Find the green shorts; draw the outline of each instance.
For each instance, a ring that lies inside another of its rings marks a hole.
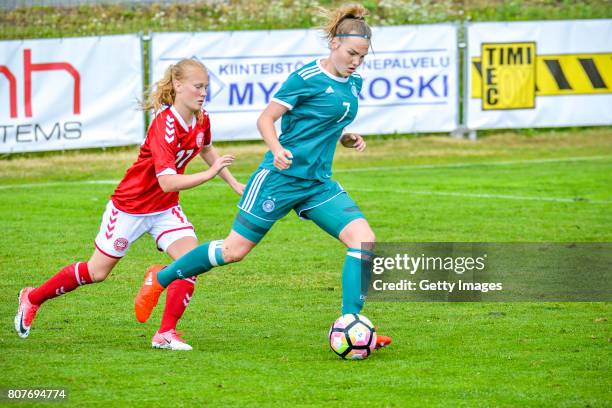
[[[307,180],[285,175],[280,172],[260,167],[250,178],[238,206],[240,210],[233,224],[233,230],[253,242],[259,242],[276,221],[284,217],[289,211],[294,210],[300,218],[311,220],[331,235],[337,238],[344,227],[354,220],[365,217],[359,208],[338,183],[332,180]]]

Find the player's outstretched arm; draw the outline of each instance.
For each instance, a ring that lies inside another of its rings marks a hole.
[[[237,181],[228,168],[222,168],[218,174],[238,195],[242,196],[245,186],[245,185]],[[200,155],[203,159],[209,166],[213,166],[216,161],[221,157],[212,145],[207,147],[206,147],[201,151]]]
[[[192,188],[204,183],[210,180],[233,162],[235,156],[229,155],[225,155],[218,158],[211,166],[208,170],[189,175],[181,174],[177,174],[163,175],[158,177],[158,182],[164,192],[176,192]]]

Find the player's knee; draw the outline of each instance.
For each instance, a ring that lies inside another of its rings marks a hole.
[[[371,230],[370,230],[363,233],[360,241],[363,243],[369,243],[374,244],[376,241],[376,237],[373,231]]]
[[[240,262],[249,252],[250,248],[245,248],[238,246],[229,246],[223,248],[223,260],[227,263],[231,263]]]
[[[366,230],[356,231],[348,236],[343,241],[347,247],[352,248],[358,248],[362,247],[365,249],[372,249],[376,241],[376,237],[374,233],[370,228]]]
[[[376,243],[376,238],[375,234],[371,231],[368,232],[365,232],[358,235],[354,241],[354,245],[356,245],[352,247],[363,248],[361,249],[372,251],[374,247],[375,241]]]
[[[92,283],[97,283],[102,282],[109,276],[112,269],[112,268],[101,267],[99,266],[88,264],[88,268],[90,277],[91,277]]]
[[[256,245],[255,241],[250,240],[244,236],[232,230],[223,242],[222,254],[224,263],[233,263],[238,262],[245,258],[247,255]]]
[[[229,251],[226,253],[224,253],[223,258],[224,256],[224,261],[227,263],[231,263],[240,262],[246,255],[245,253],[237,251]]]

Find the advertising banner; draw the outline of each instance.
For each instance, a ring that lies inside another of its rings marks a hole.
[[[142,96],[143,81],[141,44],[138,36],[134,35],[14,41],[0,41],[0,153],[43,151],[126,145],[141,142],[144,136],[144,115],[138,108],[137,102]]]
[[[183,58],[196,58],[208,66],[210,77],[209,93],[205,107],[211,115],[214,140],[256,139],[260,137],[256,127],[257,118],[289,74],[315,59],[327,57],[329,51],[321,30],[276,30],[269,31],[212,32],[206,33],[156,33],[152,35],[151,54],[152,82],[159,80],[169,65]],[[360,96],[359,113],[350,130],[366,134],[387,134],[397,132],[432,132],[451,131],[457,127],[458,86],[457,75],[456,26],[448,24],[434,25],[373,28],[372,48],[358,72],[365,79]]]
[[[472,129],[612,125],[612,24],[612,20],[575,20],[571,21],[552,21],[475,23],[467,25],[469,61],[467,95],[467,126]]]

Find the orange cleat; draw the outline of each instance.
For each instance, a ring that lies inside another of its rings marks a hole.
[[[389,346],[392,342],[392,341],[391,337],[381,335],[377,335],[377,337],[375,349],[381,349],[381,348]]]
[[[144,282],[139,291],[135,299],[134,308],[136,318],[140,323],[144,323],[147,321],[158,302],[160,296],[165,288],[157,281],[157,273],[165,267],[164,265],[156,265],[150,265],[146,272]]]

